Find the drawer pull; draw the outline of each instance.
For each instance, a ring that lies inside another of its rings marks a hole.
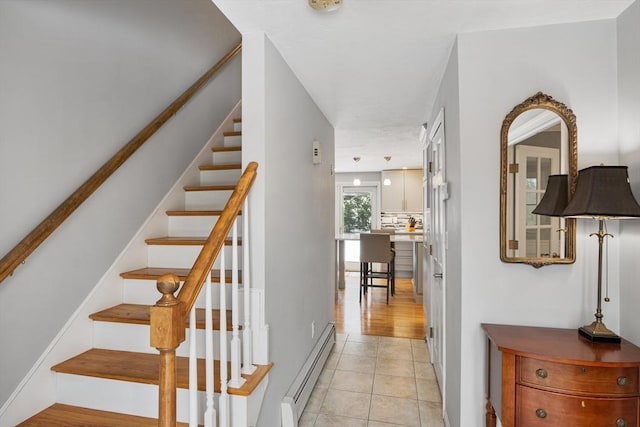
[[[547,412],[543,409],[540,408],[536,410],[536,416],[541,419],[543,419],[547,417]],[[621,420],[620,418],[619,420]],[[623,421],[624,423],[624,420]]]
[[[541,368],[536,370],[536,376],[541,379],[543,379],[547,378],[548,374],[546,370]]]
[[[621,376],[617,378],[617,384],[622,387],[626,386],[628,383],[627,377]]]
[[[622,418],[618,418],[616,421],[616,427],[627,427],[627,425],[626,421]]]

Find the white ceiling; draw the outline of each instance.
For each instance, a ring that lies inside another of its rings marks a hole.
[[[428,119],[456,34],[470,32],[615,18],[634,0],[345,0],[341,9],[328,13],[320,13],[310,8],[305,0],[212,0],[242,33],[264,30],[335,129],[336,143],[335,168],[337,172],[358,171],[375,171],[405,167],[421,167],[421,145],[418,138],[421,125]],[[362,157],[358,164],[351,159],[355,156]],[[387,155],[393,156],[389,163],[382,158]]]

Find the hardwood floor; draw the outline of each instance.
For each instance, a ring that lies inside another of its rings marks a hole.
[[[345,290],[340,290],[335,305],[336,332],[343,333],[422,339],[426,336],[423,308],[422,303],[415,303],[413,293],[411,279],[396,279],[396,292],[394,297],[390,297],[390,303],[386,305],[386,291],[382,288],[370,289],[367,298],[363,296],[362,303],[359,302],[359,272],[347,272],[345,278]]]

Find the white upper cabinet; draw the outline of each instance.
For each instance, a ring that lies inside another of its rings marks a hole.
[[[417,170],[410,169],[408,170],[390,170],[382,171],[381,178],[383,183],[382,188],[382,212],[422,212],[423,207],[422,184],[422,170],[416,169]],[[389,180],[389,185],[385,185],[385,180]]]

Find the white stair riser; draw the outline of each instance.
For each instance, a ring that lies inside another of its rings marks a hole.
[[[158,389],[156,385],[136,383],[107,379],[57,373],[57,402],[72,405],[153,418],[158,418]],[[182,422],[188,422],[188,390],[179,388],[177,392],[177,421]],[[198,404],[200,414],[204,412],[206,396],[204,392],[198,392]],[[213,403],[217,407],[217,393]],[[199,419],[198,424],[203,425],[203,419]]]
[[[168,236],[173,237],[189,237],[200,236],[204,237],[209,236],[219,216],[170,216],[169,218]],[[241,237],[243,228],[239,222],[237,232]],[[228,236],[231,237],[231,231]],[[240,215],[238,219],[242,219]]]
[[[192,268],[194,263],[202,248],[200,245],[187,245],[183,246],[177,245],[150,245],[147,247],[148,257],[148,266],[153,267],[184,268]],[[226,269],[231,268],[231,246],[224,246]],[[238,246],[239,268],[241,268],[242,262],[242,251],[241,246]],[[213,268],[220,269],[220,256],[215,260]]]
[[[217,165],[233,164],[237,164],[242,162],[242,155],[240,151],[234,151],[228,152],[214,152],[212,158],[212,164]]]
[[[222,210],[228,201],[232,193],[232,190],[217,190],[215,191],[187,191],[185,194],[185,204],[186,210]]]
[[[148,325],[144,325],[104,322],[94,322],[94,347],[98,348],[127,351],[155,354],[158,354],[158,350],[149,345],[149,341],[150,333]],[[203,329],[196,329],[197,358],[205,358],[205,335]],[[178,348],[176,352],[177,356],[188,357],[190,341],[189,336],[190,332],[188,328],[186,330],[186,339]],[[220,359],[220,331],[214,331],[214,359]],[[232,332],[227,332],[225,335],[229,344],[232,337]],[[230,361],[230,346],[228,345],[227,357]]]
[[[123,302],[131,304],[138,304],[153,305],[160,298],[160,294],[156,288],[156,280],[125,279],[124,284],[124,297]],[[212,291],[213,295],[212,302],[214,308],[219,308],[220,283],[212,283]],[[204,308],[205,304],[204,289],[196,300],[196,308]],[[227,284],[226,295],[227,306],[228,310],[231,306],[231,286]],[[231,283],[231,277],[227,275],[226,282]],[[242,288],[238,291],[242,299]]]
[[[234,131],[242,131],[242,122],[235,122],[234,125]]]
[[[200,185],[236,185],[241,177],[241,169],[232,169],[228,170],[200,170]]]
[[[224,141],[223,145],[226,147],[234,147],[241,146],[242,139],[241,135],[237,136],[224,136]]]

